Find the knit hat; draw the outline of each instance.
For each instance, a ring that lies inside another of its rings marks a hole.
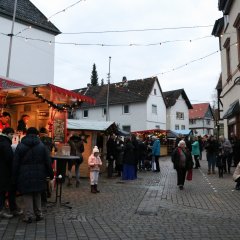
[[[98,154],[99,152],[99,150],[97,146],[94,146],[93,151],[92,150],[93,154],[97,152]]]

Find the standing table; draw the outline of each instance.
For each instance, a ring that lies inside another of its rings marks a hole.
[[[70,201],[62,203],[61,199],[62,197],[62,185],[65,181],[66,173],[66,165],[68,160],[76,160],[81,158],[78,156],[57,155],[52,155],[51,157],[52,161],[55,161],[56,159],[56,191],[55,202],[49,202],[53,204],[50,206],[49,207],[55,206],[66,207],[70,209],[73,208],[67,204],[70,204]]]

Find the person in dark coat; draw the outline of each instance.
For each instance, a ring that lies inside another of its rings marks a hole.
[[[177,185],[178,185],[180,190],[183,190],[183,188],[186,176],[187,171],[192,169],[193,167],[193,162],[191,152],[186,148],[186,144],[184,140],[180,140],[178,146],[173,152],[172,155],[172,160],[174,168],[177,172]]]
[[[10,218],[14,216],[12,215],[19,215],[21,214],[21,210],[17,208],[16,201],[16,192],[14,187],[12,183],[12,171],[13,155],[13,151],[11,146],[13,137],[14,131],[12,128],[8,127],[3,129],[2,133],[0,135],[0,154],[1,152],[0,161],[0,216],[6,218]],[[6,197],[6,193],[8,193],[9,206],[11,213],[6,212],[4,209]]]
[[[132,144],[131,137],[127,137],[126,140],[124,152],[123,159],[123,168],[122,179],[125,180],[132,180],[136,179],[136,173],[135,164],[136,166],[134,150],[134,145]]]
[[[107,153],[108,169],[108,178],[112,178],[113,176],[113,166],[114,162],[116,159],[116,147],[115,136],[116,138],[115,134],[111,134],[107,142]]]
[[[75,164],[75,170],[76,182],[76,186],[78,189],[80,182],[80,166],[83,161],[83,155],[82,155],[84,151],[84,144],[83,140],[80,135],[75,134],[74,135],[70,137],[69,142],[68,142],[70,146],[70,155],[73,156],[78,156],[80,157],[79,160],[68,162],[68,186],[72,185],[71,184],[71,180],[72,176],[71,172],[73,163]]]
[[[24,134],[26,134],[27,130],[27,124],[30,118],[30,116],[25,114],[24,114],[18,122],[17,130],[23,133]]]
[[[124,146],[124,142],[122,141],[120,136],[118,136],[116,140],[116,165],[117,177],[121,177],[121,175],[123,168],[123,162]]]
[[[13,164],[13,179],[17,186],[18,191],[23,194],[24,204],[24,212],[25,218],[22,220],[30,224],[33,220],[34,213],[36,217],[36,221],[43,220],[41,205],[41,192],[46,191],[46,178],[49,177],[53,180],[53,171],[51,166],[51,162],[48,150],[41,141],[38,136],[38,131],[35,127],[31,127],[26,131],[26,136],[22,138],[21,143],[16,147],[15,154]]]

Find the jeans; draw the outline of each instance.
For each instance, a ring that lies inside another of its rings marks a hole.
[[[80,164],[77,164],[76,162],[75,167],[75,172],[76,178],[76,182],[79,182],[80,180]]]
[[[208,168],[208,171],[211,171],[211,169],[214,173],[215,169],[216,162],[216,158],[215,154],[213,154],[207,153]]]
[[[37,193],[31,193],[25,194],[23,195],[24,203],[24,210],[25,218],[33,218],[34,214],[37,216],[41,216],[42,215],[41,204],[41,193],[39,192],[35,192]]]

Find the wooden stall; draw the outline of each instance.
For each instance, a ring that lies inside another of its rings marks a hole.
[[[0,110],[1,112],[5,111],[11,113],[11,119],[10,126],[17,131],[18,122],[23,114],[30,116],[26,127],[35,127],[38,129],[44,127],[49,130],[49,136],[52,137],[55,142],[66,143],[67,139],[67,121],[68,111],[76,108],[80,108],[82,102],[86,102],[94,104],[95,100],[89,97],[84,96],[51,84],[47,84],[30,86],[24,86],[18,83],[16,86],[10,85],[6,86],[6,84],[0,88],[0,99],[1,105]]]
[[[104,172],[106,168],[106,146],[107,136],[112,133],[117,131],[117,127],[115,123],[116,122],[108,121],[100,121],[86,120],[68,119],[67,123],[68,137],[73,136],[71,135],[76,134],[80,136],[84,139],[84,149],[83,158],[84,160],[80,167],[80,176],[83,177],[88,177],[89,175],[88,163],[88,158],[92,152],[93,147],[97,145],[100,151],[102,162],[103,160],[103,166],[101,167],[101,171]],[[74,168],[73,170],[72,169],[74,175]]]

